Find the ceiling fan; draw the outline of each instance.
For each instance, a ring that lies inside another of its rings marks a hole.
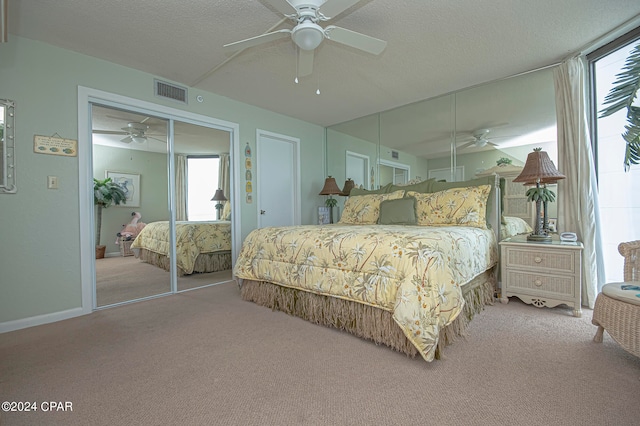
[[[143,143],[150,139],[154,139],[162,142],[166,142],[166,140],[160,139],[147,135],[149,127],[147,124],[143,124],[146,119],[141,122],[129,122],[126,127],[121,128],[121,131],[103,130],[93,130],[93,134],[118,135],[126,135],[126,137],[120,140],[121,142],[128,143],[134,142],[137,143]]]
[[[488,127],[483,129],[479,129],[472,132],[470,132],[473,139],[457,147],[458,149],[473,148],[482,148],[488,145],[494,146],[494,147],[499,145],[491,140],[506,138],[510,138],[514,136],[503,136],[488,138],[488,136],[491,131]]]
[[[480,148],[484,147],[489,144],[494,146],[498,145],[486,138],[489,133],[490,133],[490,129],[479,129],[474,131],[473,131],[471,140],[458,147],[460,149],[468,148],[471,147]]]
[[[339,43],[376,55],[380,54],[386,47],[387,42],[370,36],[332,25],[321,27],[318,22],[330,20],[361,0],[266,0],[284,16],[297,23],[292,29],[282,29],[224,45],[225,50],[235,51],[255,46],[285,37],[289,35],[298,49],[298,66],[297,71],[298,76],[311,75],[313,67],[314,50],[326,39]]]

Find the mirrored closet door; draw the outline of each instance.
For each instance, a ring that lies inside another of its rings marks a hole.
[[[124,192],[125,202],[101,207],[95,204],[96,226],[100,225],[99,241],[96,232],[96,242],[104,247],[104,254],[96,252],[95,300],[98,308],[223,282],[231,279],[231,243],[230,200],[231,186],[229,169],[231,132],[225,130],[94,104],[91,108],[94,183],[103,191],[115,184]],[[173,199],[175,215],[173,221],[170,207]]]

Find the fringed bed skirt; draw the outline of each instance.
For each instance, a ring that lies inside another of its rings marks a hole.
[[[232,265],[231,251],[223,251],[225,252],[204,253],[197,256],[194,265],[193,273],[204,273],[221,271],[231,269]],[[167,271],[170,271],[170,260],[168,256],[157,253],[144,249],[135,249],[134,254],[137,250],[136,257],[145,262],[159,267]],[[185,271],[178,267],[178,276],[186,275]]]
[[[382,309],[351,301],[312,293],[262,281],[242,280],[241,296],[245,300],[299,317],[308,321],[346,331],[358,337],[373,341],[377,344],[383,344],[414,358],[419,352],[406,337],[401,329],[392,318],[392,313]],[[440,332],[439,340],[435,355],[436,359],[441,359],[444,347],[454,342],[458,337],[466,335],[466,329],[473,317],[483,309],[485,305],[493,303],[497,281],[494,267],[462,286],[465,303],[463,310],[457,318]]]

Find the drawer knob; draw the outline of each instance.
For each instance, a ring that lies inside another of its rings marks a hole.
[[[534,259],[535,263],[541,263],[543,259],[539,256],[536,256]]]
[[[534,282],[535,286],[539,287],[542,286],[542,281],[540,279],[536,279]]]

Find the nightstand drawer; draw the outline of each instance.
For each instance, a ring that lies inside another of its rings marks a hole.
[[[506,247],[506,255],[503,260],[508,268],[514,267],[535,270],[543,269],[548,272],[554,272],[571,274],[575,274],[576,260],[575,256],[580,254],[573,250],[554,250],[550,247],[547,249],[539,249],[533,250],[530,248]]]
[[[507,270],[508,292],[527,293],[554,296],[575,297],[576,281],[575,276],[565,276],[543,275],[532,272],[513,271]]]

